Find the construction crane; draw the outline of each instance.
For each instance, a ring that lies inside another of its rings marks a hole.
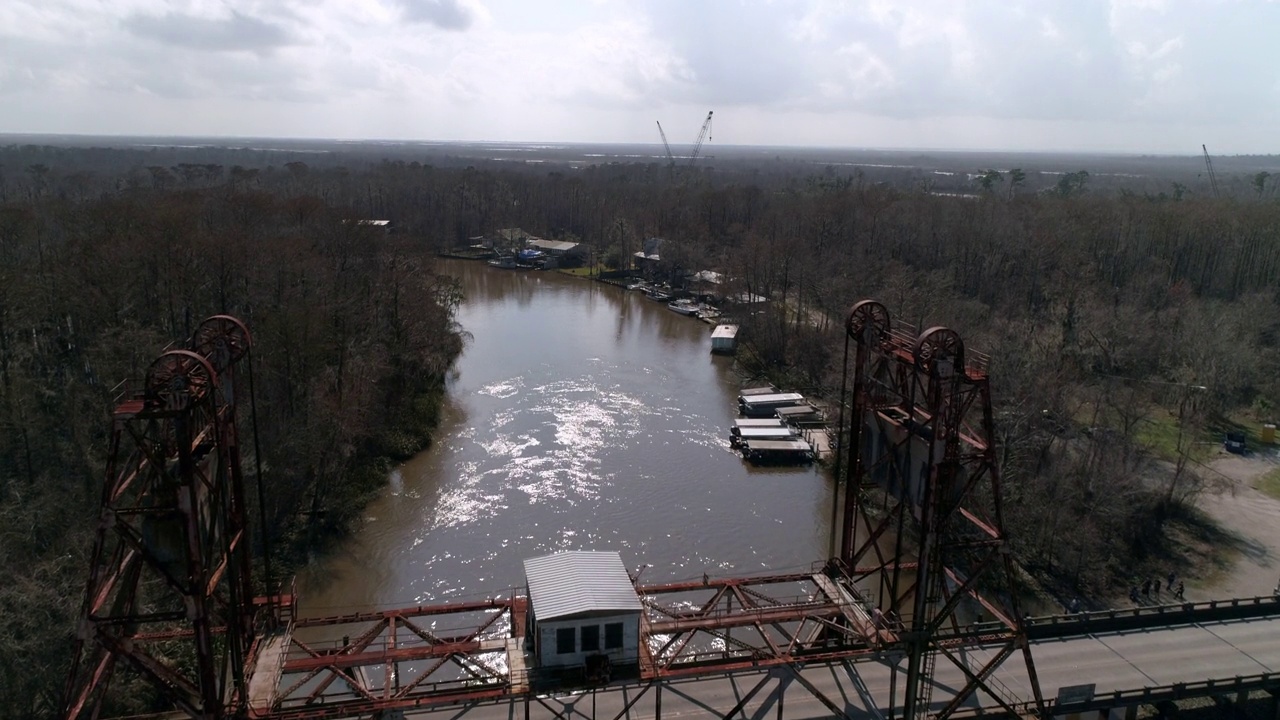
[[[713,115],[713,111],[709,111],[697,139],[689,161],[690,167],[695,163],[700,153],[701,148],[705,139],[710,139],[710,133]]]
[[[1213,168],[1210,156],[1205,145],[1202,143],[1202,149],[1212,190],[1215,198],[1219,198],[1219,187],[1216,179],[1216,175]]]
[[[675,164],[675,160],[665,134],[659,120],[657,124],[661,139],[663,143],[667,158],[669,168],[674,168]]]
[[[692,166],[699,156],[705,140],[710,140],[713,111],[709,111],[688,159],[688,165]],[[668,162],[668,168],[674,171],[676,160],[669,145],[667,138],[659,120],[657,126],[661,137]]]

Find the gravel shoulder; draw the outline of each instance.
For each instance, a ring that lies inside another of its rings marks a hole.
[[[1186,595],[1188,600],[1203,600],[1264,595],[1273,592],[1280,581],[1280,501],[1252,487],[1260,477],[1280,466],[1280,454],[1273,450],[1269,452],[1240,456],[1223,453],[1206,463],[1201,472],[1210,478],[1209,489],[1197,499],[1197,505],[1225,531],[1235,536],[1237,545],[1230,550],[1230,563],[1226,567],[1203,573],[1188,572]]]

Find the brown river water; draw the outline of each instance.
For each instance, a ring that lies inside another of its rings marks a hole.
[[[314,562],[299,579],[300,613],[308,616],[504,595],[523,582],[523,559],[568,549],[617,550],[632,571],[644,566],[643,583],[806,569],[827,555],[832,482],[816,467],[758,469],[745,464],[727,442],[741,381],[730,358],[709,354],[711,326],[678,314],[636,292],[555,273],[500,270],[476,262],[444,261],[440,271],[461,278],[466,297],[457,319],[472,337],[455,367],[435,444],[392,472],[385,494],[367,508],[363,524],[331,554]]]

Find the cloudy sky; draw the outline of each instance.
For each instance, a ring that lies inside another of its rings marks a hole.
[[[1194,153],[1204,142],[1215,154],[1280,153],[1280,2],[1273,0],[811,0],[563,0],[0,0],[0,132],[534,141],[657,142],[655,120],[661,120],[672,142],[691,143],[707,111],[715,109],[714,143],[912,148],[1064,150]]]

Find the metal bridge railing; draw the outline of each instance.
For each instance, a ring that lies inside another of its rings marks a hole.
[[[1031,638],[1059,637],[1077,633],[1101,630],[1150,628],[1196,621],[1242,619],[1280,615],[1280,598],[1273,596],[1258,596],[1250,598],[1240,598],[1084,612],[1073,614],[1032,617],[1025,618],[1024,623]]]
[[[1201,698],[1259,690],[1280,690],[1280,673],[1268,672],[1224,679],[1208,679],[1203,681],[1176,683],[1096,694],[1090,700],[1060,704],[1056,699],[1046,699],[1047,708],[1053,716],[1065,716],[1070,714],[1154,704],[1159,702]],[[962,707],[952,714],[952,718],[991,717],[993,711],[1000,708],[984,707]],[[1010,704],[1012,708],[1023,713],[1034,713],[1036,709],[1034,702],[1025,701]]]

